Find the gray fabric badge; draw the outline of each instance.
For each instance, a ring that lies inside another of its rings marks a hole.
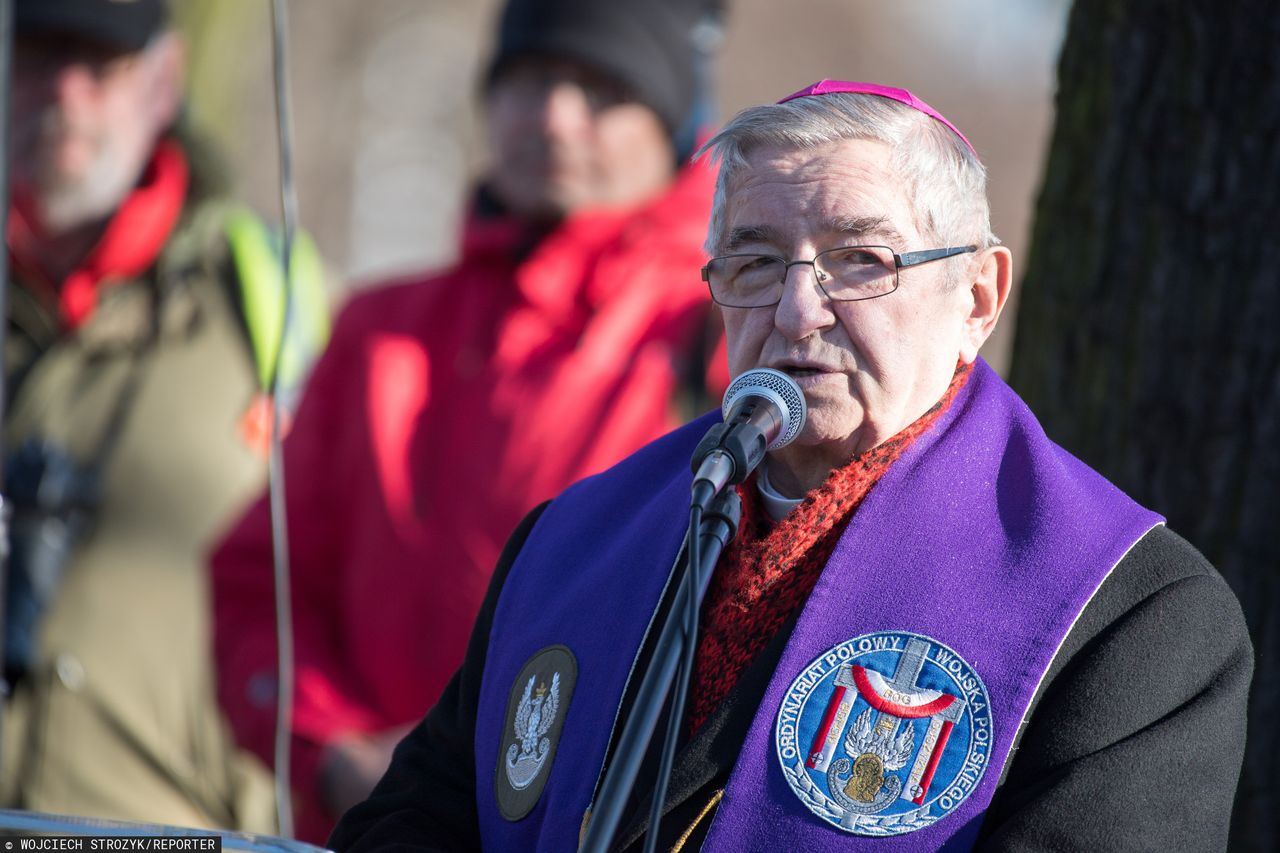
[[[499,812],[508,821],[519,821],[535,807],[548,779],[577,675],[576,659],[568,648],[561,644],[541,649],[526,662],[511,687],[495,775],[495,794]]]

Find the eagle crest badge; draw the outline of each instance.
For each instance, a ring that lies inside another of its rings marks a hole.
[[[539,650],[524,664],[514,680],[510,691],[495,775],[495,794],[500,812],[508,821],[522,819],[536,804],[548,779],[577,675],[577,661],[566,646],[556,645]]]
[[[550,740],[546,735],[555,721],[559,706],[560,673],[554,671],[549,691],[545,682],[539,684],[535,690],[534,685],[537,675],[530,675],[515,715],[514,732],[518,742],[509,745],[505,761],[506,774],[512,786],[518,790],[526,789],[541,771],[550,750]]]
[[[986,689],[974,668],[949,647],[929,638],[908,632],[876,632],[845,641],[819,656],[794,679],[782,702],[774,732],[782,772],[794,793],[811,812],[839,829],[863,836],[899,835],[929,826],[956,809],[977,786],[987,766],[993,737],[991,709]]]

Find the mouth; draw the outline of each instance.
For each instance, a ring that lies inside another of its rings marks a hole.
[[[836,371],[826,366],[809,363],[783,363],[772,366],[777,370],[797,379],[825,375]]]

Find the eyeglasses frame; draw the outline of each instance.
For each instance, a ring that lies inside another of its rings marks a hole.
[[[888,246],[869,244],[843,245],[819,252],[810,260],[789,259],[764,253],[734,253],[713,257],[701,269],[701,278],[706,283],[713,302],[724,307],[743,308],[772,307],[781,301],[781,293],[776,301],[759,305],[733,305],[721,302],[717,299],[710,285],[710,266],[713,261],[736,257],[765,257],[780,261],[784,264],[781,282],[784,286],[790,269],[794,265],[809,265],[814,271],[816,284],[832,302],[851,302],[864,301],[889,295],[899,288],[899,273],[901,269],[913,267],[960,255],[979,251],[978,245],[929,249],[899,254]],[[895,262],[893,289],[869,296],[850,298],[837,298],[831,295],[823,285],[815,263],[822,255],[842,249],[874,248],[888,250]]]

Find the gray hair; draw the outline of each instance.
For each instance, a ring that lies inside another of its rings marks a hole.
[[[751,107],[740,112],[696,153],[696,157],[709,155],[720,161],[706,246],[711,255],[720,251],[726,238],[725,211],[729,190],[754,150],[769,146],[805,150],[840,141],[862,139],[884,142],[892,148],[891,165],[904,182],[915,213],[917,230],[947,246],[977,244],[981,249],[1000,243],[991,230],[985,167],[956,133],[939,121],[907,105],[888,98],[860,93],[840,93],[797,98],[783,103]],[[892,247],[899,252],[923,247]]]

